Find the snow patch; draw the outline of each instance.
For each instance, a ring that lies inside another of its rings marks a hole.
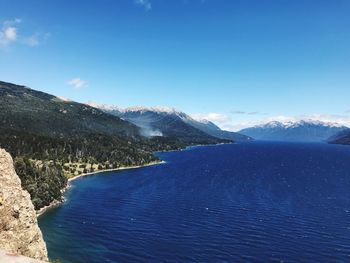
[[[330,122],[326,122],[315,120],[300,120],[298,121],[271,121],[264,124],[262,124],[254,126],[254,128],[285,128],[283,129],[295,128],[303,126],[311,125],[316,126],[320,126],[332,128],[340,128],[344,127],[344,126],[338,123]]]

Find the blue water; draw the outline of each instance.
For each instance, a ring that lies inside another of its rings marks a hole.
[[[350,147],[323,144],[273,143],[254,142],[250,143],[190,148],[185,151],[158,154],[167,164],[132,170],[106,173],[75,180],[66,196],[68,201],[59,208],[52,210],[40,218],[39,222],[45,238],[51,259],[59,259],[63,263],[142,262],[268,262],[272,261],[297,262],[350,262]]]

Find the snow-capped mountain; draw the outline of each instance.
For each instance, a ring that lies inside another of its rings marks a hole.
[[[168,136],[177,137],[183,139],[188,138],[201,140],[201,138],[209,136],[227,140],[240,141],[248,140],[251,139],[247,136],[232,132],[222,130],[213,123],[205,120],[199,121],[194,119],[184,112],[168,107],[132,107],[124,109],[115,106],[93,103],[88,104],[97,108],[131,122],[142,128],[142,130],[145,136]]]
[[[251,137],[235,132],[228,131],[220,129],[217,125],[210,121],[203,119],[205,120],[196,120],[190,117],[183,120],[192,126],[209,134],[213,136],[218,138],[231,140],[239,142],[240,141],[248,141],[253,140]]]
[[[301,141],[316,142],[325,141],[332,136],[346,129],[346,127],[337,123],[332,123],[319,121],[309,120],[302,120],[300,121],[290,121],[286,122],[272,121],[265,124],[259,125],[239,131],[239,133],[252,137],[258,140],[285,141]]]
[[[92,107],[97,108],[104,111],[121,111],[124,110],[118,107],[118,106],[107,104],[102,104],[91,101],[86,102],[88,103],[84,103]]]

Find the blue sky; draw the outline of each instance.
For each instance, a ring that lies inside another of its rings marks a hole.
[[[126,107],[138,105],[175,107],[198,117],[204,117],[214,121],[223,128],[235,130],[263,120],[313,118],[350,124],[350,1],[346,0],[100,0],[71,1],[65,0],[0,0],[0,80],[23,84],[53,94],[82,102],[93,101]]]

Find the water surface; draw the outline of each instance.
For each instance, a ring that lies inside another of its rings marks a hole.
[[[63,263],[140,262],[265,262],[269,261],[300,262],[350,262],[350,147],[345,146],[320,144],[282,143],[253,142],[249,143],[191,148],[185,151],[159,154],[166,164],[132,170],[105,173],[75,180],[67,194],[67,202],[59,208],[52,210],[40,218],[39,222],[48,246],[50,259],[59,259]]]

